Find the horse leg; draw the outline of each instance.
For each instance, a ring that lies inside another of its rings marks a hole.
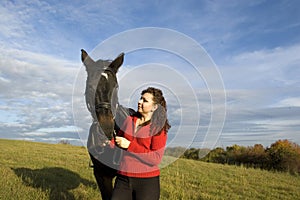
[[[98,160],[90,154],[91,159],[93,164],[94,175],[99,189],[103,200],[110,200],[112,195],[113,187],[113,178],[114,178],[116,174],[116,170],[109,167],[105,165]]]
[[[97,169],[95,167],[94,170],[94,175],[96,179],[101,195],[103,200],[110,200],[112,196],[113,187],[112,183],[113,179],[113,177],[103,175],[98,173]]]

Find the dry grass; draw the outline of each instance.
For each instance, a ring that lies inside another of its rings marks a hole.
[[[21,141],[4,140],[0,140],[0,172],[1,176],[0,183],[0,199],[48,199],[52,200],[57,199],[101,199],[97,187],[91,168],[88,167],[89,161],[89,157],[85,148],[76,146],[57,144],[56,145]],[[161,174],[161,200],[180,199],[192,200],[207,199],[300,199],[300,177],[284,173],[277,173],[255,169],[207,163],[184,159],[180,159],[162,169]],[[167,157],[164,159],[171,159]]]

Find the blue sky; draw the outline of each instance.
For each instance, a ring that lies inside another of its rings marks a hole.
[[[212,82],[217,71],[223,85],[217,88],[206,86],[206,78],[194,74],[190,65],[170,52],[162,52],[157,49],[143,49],[125,53],[125,62],[119,73],[121,102],[134,107],[140,90],[149,83],[154,83],[164,89],[169,103],[168,110],[173,127],[170,131],[169,144],[190,146],[203,147],[206,143],[210,147],[238,144],[247,146],[258,143],[268,146],[279,139],[287,139],[300,144],[300,84],[299,80],[300,70],[300,26],[299,1],[225,1],[184,1],[78,1],[16,1],[0,1],[0,46],[1,50],[0,61],[0,138],[40,141],[56,143],[64,138],[75,144],[79,144],[85,140],[76,131],[83,133],[90,119],[87,112],[82,118],[83,123],[76,121],[78,114],[74,113],[74,85],[78,85],[76,92],[80,99],[84,89],[85,73],[80,60],[80,49],[84,48],[89,52],[94,52],[95,57],[102,55],[112,59],[118,50],[134,44],[141,37],[129,41],[125,39],[115,44],[110,52],[96,53],[97,47],[112,37],[130,30],[142,29],[146,27],[155,27],[177,32],[196,42],[203,47],[203,56],[210,58],[215,65],[202,71]],[[184,40],[167,40],[161,35],[151,37],[153,43],[173,43],[184,46]],[[145,73],[156,80],[148,80],[143,83]],[[198,122],[199,127],[194,131],[195,125],[190,125],[188,121]],[[215,123],[224,125],[221,131],[216,130]],[[226,112],[225,120],[217,113],[222,113],[224,108]],[[189,87],[193,90],[179,89],[183,86]],[[158,70],[161,70],[160,76],[156,76]],[[222,100],[226,96],[225,105]],[[190,113],[190,118],[184,116]]]

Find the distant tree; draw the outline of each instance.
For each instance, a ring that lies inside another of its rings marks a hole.
[[[165,155],[171,156],[179,158],[179,157],[183,157],[184,153],[186,150],[186,148],[182,147],[167,147],[165,151]]]
[[[243,158],[246,151],[246,147],[240,146],[236,144],[235,145],[227,147],[226,150],[227,163],[230,164],[240,165],[243,162]]]
[[[268,155],[266,152],[265,148],[260,144],[255,144],[254,146],[250,146],[246,148],[245,147],[245,152],[242,154],[240,159],[243,164],[244,165],[248,167],[261,168],[265,168],[266,164],[267,165],[269,158],[268,160]]]
[[[207,155],[208,155],[211,150],[207,148],[202,148],[204,149],[199,149],[198,158],[200,160],[206,156]]]
[[[70,145],[70,141],[66,140],[60,140],[59,143],[60,144]]]
[[[281,171],[288,171],[291,173],[300,173],[300,146],[295,143],[291,142],[287,140],[279,140],[274,143],[271,146],[267,151],[269,155],[270,159],[269,168]]]
[[[199,153],[200,149],[192,148],[189,149],[184,152],[184,158],[196,160],[200,159],[199,158]]]
[[[207,149],[200,149],[192,148],[185,150],[182,156],[184,158],[216,163],[223,163],[234,165],[243,165],[247,167],[251,167],[265,169],[271,169],[281,171],[287,171],[294,174],[300,174],[300,147],[298,144],[291,142],[287,140],[279,140],[274,143],[268,148],[264,148],[262,144],[255,144],[254,146],[250,146],[246,147],[237,145],[237,144],[230,146],[225,149],[218,147],[210,151]],[[168,154],[171,154],[179,150],[183,151],[184,149],[180,149],[176,150],[176,149],[167,149]]]
[[[218,147],[212,150],[203,158],[201,160],[206,162],[221,163],[223,164],[226,163],[227,159],[226,155],[226,151],[222,148],[220,147]]]
[[[245,161],[244,162],[250,167],[264,168],[266,167],[268,162],[269,162],[268,155],[266,152],[265,148],[260,144],[256,144],[252,147],[248,147],[248,151],[246,155]]]

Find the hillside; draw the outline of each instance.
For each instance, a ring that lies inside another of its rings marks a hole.
[[[20,141],[6,140],[0,140],[0,172],[1,176],[0,183],[0,199],[48,199],[52,200],[57,199],[100,199],[96,183],[91,168],[89,168],[89,158],[86,149],[82,147],[59,144],[50,144]],[[179,159],[170,165],[162,169],[161,178],[161,200],[184,199],[188,200],[197,199],[300,199],[300,177],[290,175],[286,173],[278,173],[254,169],[248,169],[240,167],[208,163],[197,161],[183,159]]]

